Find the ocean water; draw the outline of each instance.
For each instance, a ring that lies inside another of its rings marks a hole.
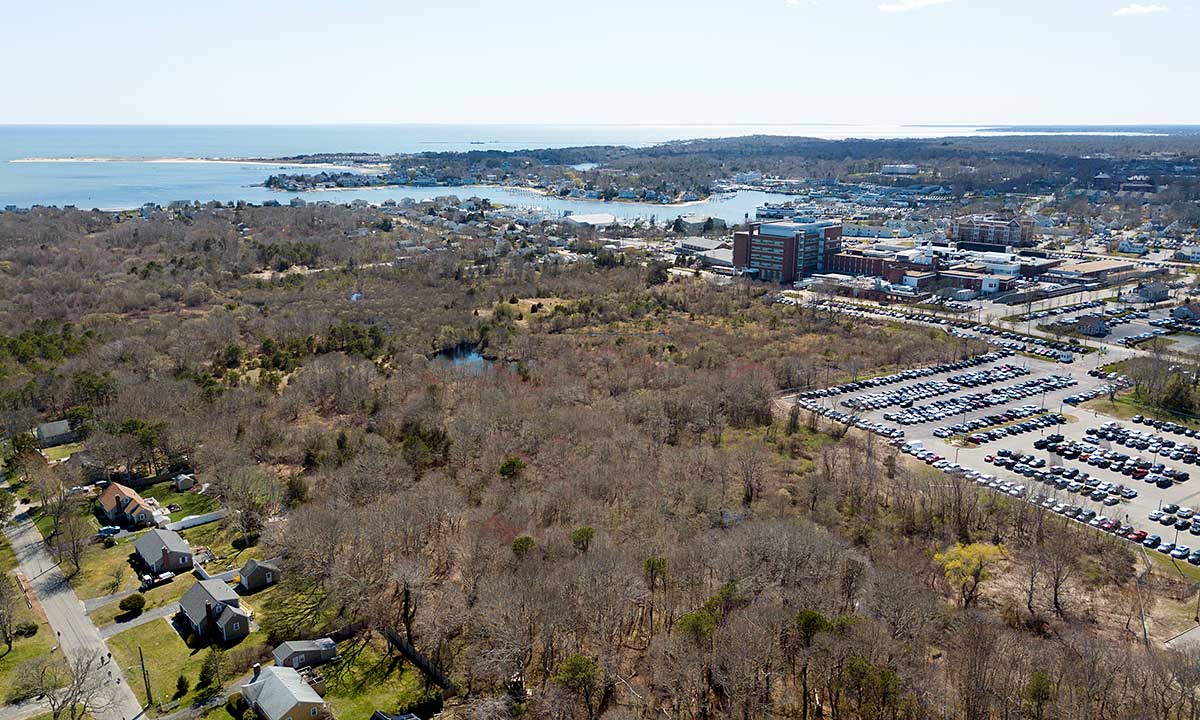
[[[251,126],[0,126],[0,206],[73,205],[83,208],[117,209],[180,200],[261,202],[268,199],[287,200],[295,195],[274,192],[260,186],[268,175],[289,169],[277,163],[261,164],[195,162],[200,159],[284,157],[325,152],[375,152],[382,153],[492,149],[510,150],[606,144],[641,146],[675,140],[768,134],[832,139],[928,137],[1013,134],[1013,130],[960,126],[832,125],[411,125]],[[512,188],[398,188],[301,193],[309,200],[349,201],[360,198],[373,202],[408,197],[420,200],[446,194],[477,195],[502,203],[541,207],[550,212],[606,212],[625,217],[674,217],[682,212],[699,212],[739,221],[763,202],[783,200],[782,196],[760,193],[741,193],[682,208],[656,205],[556,199]],[[1103,134],[1141,132],[1135,128],[1105,128]],[[1037,128],[1036,132],[1057,133],[1055,128]]]

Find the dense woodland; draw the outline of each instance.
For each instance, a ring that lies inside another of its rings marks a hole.
[[[714,285],[626,260],[556,265],[484,258],[469,241],[401,263],[383,264],[395,242],[428,232],[405,224],[362,240],[346,233],[379,222],[375,209],[315,208],[188,208],[149,220],[69,210],[0,215],[0,403],[6,436],[23,432],[38,421],[68,416],[86,436],[87,453],[112,470],[144,475],[191,467],[221,495],[238,533],[282,555],[289,610],[264,618],[275,639],[337,631],[386,643],[417,670],[454,718],[612,718],[1197,718],[1200,663],[1143,634],[1155,598],[1186,597],[1190,589],[1151,576],[1134,583],[1134,558],[1126,546],[915,465],[874,437],[822,425],[775,399],[780,391],[968,356],[984,348],[937,331],[766,303],[766,288]],[[458,367],[436,356],[467,342],[495,361],[483,371]],[[29,457],[14,456],[9,471],[42,474]],[[303,263],[306,272],[262,274]]]

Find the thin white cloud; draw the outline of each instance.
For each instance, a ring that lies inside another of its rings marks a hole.
[[[788,7],[817,7],[821,4],[820,0],[786,0],[785,5]]]
[[[1137,3],[1133,3],[1113,11],[1113,16],[1117,17],[1140,16],[1165,12],[1168,7],[1157,4],[1153,4],[1145,5]]]
[[[879,5],[878,9],[883,12],[890,13],[896,13],[907,12],[922,9],[933,6],[945,4],[953,0],[895,0],[894,2],[890,2]]]

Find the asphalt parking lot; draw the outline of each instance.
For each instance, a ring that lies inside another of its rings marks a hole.
[[[808,393],[801,403],[823,414],[846,413],[858,427],[889,436],[898,445],[918,439],[927,450],[958,466],[962,472],[973,470],[1026,489],[1020,495],[1027,500],[1054,500],[1050,505],[1074,506],[1107,518],[1162,537],[1163,543],[1174,542],[1200,548],[1200,537],[1148,519],[1150,513],[1170,504],[1200,510],[1200,467],[1122,445],[1114,441],[1088,435],[1088,430],[1116,420],[1091,410],[1076,407],[1065,401],[1068,397],[1105,388],[1110,379],[1087,374],[1097,363],[1084,361],[1062,364],[1030,357],[993,353],[989,361],[896,379],[882,386],[867,386],[823,397]],[[1086,438],[1098,440],[1087,447],[1115,452],[1182,471],[1195,470],[1196,477],[1164,487],[1077,459],[1068,459],[1033,445],[1042,437],[1062,434],[1064,443],[1083,443]],[[1032,417],[1048,414],[1063,414],[1066,424],[1054,424],[977,445],[963,442],[963,435],[941,438],[933,436],[936,429],[1012,411],[1023,418],[1009,421],[1008,425],[1030,418],[1029,406],[1036,406]],[[1117,504],[1106,505],[1100,500],[1048,484],[1017,471],[990,463],[1000,449],[1037,458],[1047,479],[1054,467],[1073,468],[1107,485]],[[910,410],[880,397],[900,395],[908,387],[919,386],[938,390],[927,399],[913,400],[917,408],[939,408],[948,404],[963,411],[908,423],[896,422],[897,417],[912,419]],[[1048,380],[1045,392],[978,407],[956,401],[967,397],[996,399],[992,391]],[[952,377],[961,378],[969,373],[998,380],[974,386],[962,385],[958,392],[944,392]],[[1187,438],[1124,421],[1120,425],[1133,431],[1162,434],[1182,445],[1200,445],[1200,438]],[[1028,372],[1006,378],[1011,373],[991,372],[1015,365]],[[1136,490],[1136,498],[1122,497],[1117,487]],[[1062,383],[1063,375],[1072,377],[1075,384]],[[903,440],[895,439],[902,430]]]

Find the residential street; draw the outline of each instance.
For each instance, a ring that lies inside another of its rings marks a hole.
[[[29,517],[27,511],[23,511],[4,527],[4,532],[13,548],[21,570],[39,601],[64,653],[71,658],[90,655],[107,656],[108,650],[97,629],[85,614],[84,607],[47,550],[39,532]],[[96,714],[96,720],[130,720],[142,714],[142,708],[127,683],[119,667],[113,665],[104,669],[112,671],[114,682],[107,708]]]

